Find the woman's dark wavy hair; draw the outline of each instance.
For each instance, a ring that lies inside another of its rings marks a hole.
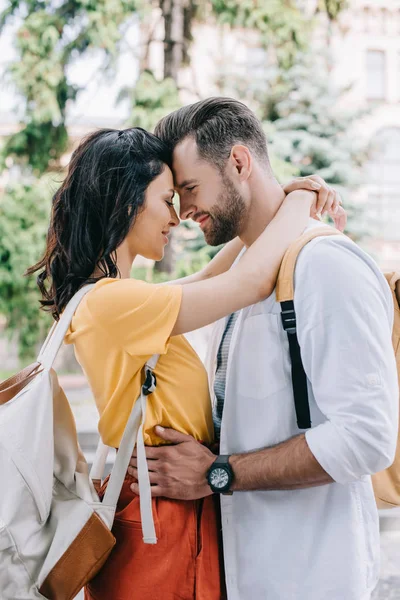
[[[44,310],[51,312],[56,321],[72,297],[84,283],[92,283],[105,277],[117,277],[119,272],[116,262],[116,250],[126,237],[145,201],[145,193],[148,186],[163,170],[166,165],[171,166],[171,154],[164,142],[152,134],[140,128],[132,128],[124,130],[103,129],[88,135],[74,152],[70,161],[66,178],[54,196],[45,252],[41,260],[27,270],[26,276],[38,272],[37,283],[42,295],[41,305]],[[95,279],[91,277],[97,266],[103,274]]]

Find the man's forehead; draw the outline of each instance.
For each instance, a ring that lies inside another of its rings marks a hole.
[[[178,144],[175,148],[173,154],[173,169],[175,185],[177,188],[184,187],[189,179],[193,179],[194,175],[193,170],[199,166],[199,159],[196,142],[194,138],[188,137]]]

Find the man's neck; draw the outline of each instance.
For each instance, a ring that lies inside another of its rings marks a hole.
[[[272,177],[268,172],[256,173],[252,185],[252,189],[251,202],[247,220],[240,235],[241,241],[248,247],[257,239],[274,217],[278,211],[285,197],[283,190],[275,178]]]

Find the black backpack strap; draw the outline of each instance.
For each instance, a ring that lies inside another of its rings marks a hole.
[[[281,316],[283,327],[286,332],[288,337],[291,362],[291,368],[292,382],[295,406],[298,427],[301,429],[306,429],[311,427],[311,421],[309,403],[308,397],[307,380],[302,361],[300,347],[298,341],[296,323],[296,315],[293,300],[280,302],[281,308]]]

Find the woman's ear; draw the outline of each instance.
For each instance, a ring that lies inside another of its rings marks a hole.
[[[252,171],[252,156],[250,151],[248,147],[243,145],[233,145],[230,156],[230,162],[233,169],[240,182],[246,181],[249,177]]]

